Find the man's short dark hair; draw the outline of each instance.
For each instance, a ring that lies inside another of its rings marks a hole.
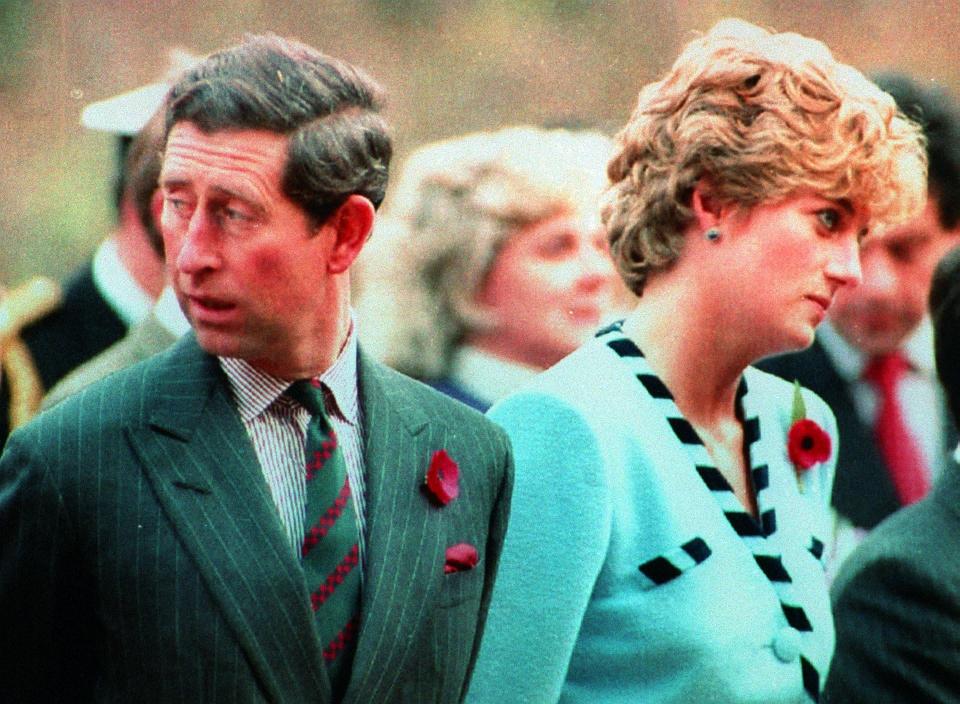
[[[927,141],[927,150],[929,165],[929,193],[937,202],[940,224],[946,229],[953,229],[960,221],[960,113],[954,100],[942,87],[922,85],[905,74],[894,72],[883,72],[872,77],[878,86],[892,96],[902,111],[921,125]]]
[[[129,194],[139,220],[147,235],[150,244],[158,256],[163,256],[163,243],[158,224],[154,219],[152,203],[161,170],[165,131],[163,110],[160,110],[149,120],[131,142],[125,158],[124,167],[126,182],[125,187]]]
[[[934,342],[937,373],[946,395],[948,406],[955,423],[960,427],[960,247],[956,247],[946,254],[938,264],[933,275],[929,297],[929,308],[934,328]]]
[[[171,89],[166,119],[167,136],[175,123],[186,121],[209,133],[225,130],[264,130],[289,136],[287,160],[282,178],[283,194],[303,208],[316,226],[322,223],[353,193],[367,197],[377,208],[384,198],[392,146],[385,121],[380,116],[382,90],[367,74],[345,62],[326,55],[300,42],[270,34],[247,36],[241,44],[215,53],[184,75]]]

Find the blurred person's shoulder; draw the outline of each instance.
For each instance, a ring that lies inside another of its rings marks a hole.
[[[30,351],[44,387],[48,389],[74,368],[102,351],[123,337],[126,331],[125,325],[96,287],[90,262],[73,272],[64,284],[62,298],[59,305],[47,314],[23,329],[21,336]]]
[[[78,443],[93,442],[98,446],[109,442],[112,437],[130,427],[147,426],[156,401],[165,397],[174,398],[170,393],[173,384],[189,384],[198,374],[187,370],[198,365],[206,365],[209,370],[203,373],[211,378],[216,372],[217,360],[202,351],[189,335],[190,340],[183,340],[168,349],[140,362],[114,372],[88,385],[40,413],[13,435],[33,436],[35,442],[40,443],[70,439]]]

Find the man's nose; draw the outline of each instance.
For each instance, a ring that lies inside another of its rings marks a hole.
[[[220,259],[217,247],[218,238],[216,224],[208,213],[202,208],[198,208],[193,212],[181,239],[179,249],[176,253],[176,266],[178,271],[185,274],[194,274],[202,270],[218,268]]]
[[[862,274],[861,290],[870,292],[875,295],[895,295],[898,287],[898,274],[895,265],[885,253],[881,252],[866,254],[862,259]]]

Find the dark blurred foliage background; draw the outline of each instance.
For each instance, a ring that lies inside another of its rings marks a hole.
[[[738,16],[775,29],[797,31],[824,40],[839,58],[866,71],[895,66],[956,92],[960,78],[960,0],[733,0],[375,0],[338,0],[278,3],[256,0],[197,2],[170,0],[0,0],[0,238],[0,281],[13,285],[33,272],[62,276],[88,255],[113,222],[109,191],[115,145],[108,136],[83,129],[78,122],[83,105],[158,79],[170,48],[178,45],[204,54],[239,39],[244,32],[272,31],[295,37],[366,68],[386,87],[399,160],[418,143],[474,130],[521,122],[593,126],[613,132],[626,120],[640,86],[660,76],[694,32],[706,30],[721,17]]]

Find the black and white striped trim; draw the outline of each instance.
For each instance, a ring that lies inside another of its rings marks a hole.
[[[693,567],[705,561],[712,553],[709,547],[702,538],[697,537],[670,551],[647,561],[639,566],[639,570],[644,581],[643,588],[648,589],[668,583]]]

